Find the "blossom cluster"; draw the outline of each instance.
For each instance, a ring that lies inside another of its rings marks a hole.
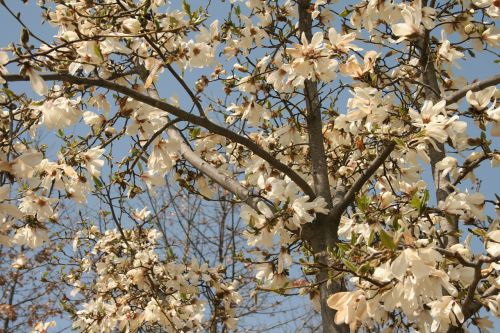
[[[87,238],[96,241],[92,251],[82,258],[81,271],[75,270],[67,276],[67,282],[74,287],[72,297],[82,294],[84,300],[82,309],[76,312],[77,319],[73,323],[74,328],[89,332],[112,332],[116,329],[133,333],[145,325],[149,327],[161,327],[168,332],[189,331],[193,332],[202,330],[205,320],[205,308],[207,301],[200,298],[200,289],[205,287],[213,290],[214,299],[209,300],[217,307],[217,315],[224,319],[224,323],[229,330],[235,328],[237,323],[234,308],[241,300],[238,294],[236,282],[228,284],[224,281],[224,267],[209,268],[207,264],[200,264],[195,260],[185,263],[176,263],[174,258],[162,258],[158,246],[157,239],[161,236],[156,229],[143,230],[139,229],[122,230],[122,235],[117,229],[107,230],[102,234],[94,227],[88,231]],[[75,245],[80,245],[85,239],[81,233],[75,240]],[[89,272],[95,272],[97,276],[89,279],[85,276]]]
[[[114,215],[114,202],[120,201],[120,218],[113,216],[116,229],[75,231],[87,241],[82,259],[67,280],[83,298],[83,308],[76,309],[74,327],[89,332],[136,331],[144,327],[161,327],[169,332],[206,330],[207,302],[228,329],[236,329],[237,283],[224,276],[224,267],[212,268],[194,261],[178,262],[174,255],[160,252],[159,233],[150,227],[146,209],[131,213],[123,205],[144,193],[151,198],[170,181],[207,199],[225,201],[229,197],[214,190],[217,183],[241,202],[240,216],[247,226],[244,234],[252,251],[246,259],[255,272],[259,289],[281,292],[295,287],[318,303],[319,287],[308,276],[326,274],[344,282],[351,290],[333,292],[326,303],[336,311],[335,322],[355,329],[379,326],[423,332],[446,332],[450,326],[482,323],[471,309],[478,304],[499,317],[499,229],[499,203],[482,192],[476,169],[490,162],[491,168],[500,166],[500,154],[492,142],[500,133],[499,92],[494,83],[476,86],[457,74],[457,68],[480,52],[498,47],[500,34],[492,21],[498,17],[498,4],[490,0],[434,3],[385,1],[365,1],[336,10],[332,1],[231,1],[228,20],[213,19],[205,8],[193,10],[186,1],[181,8],[166,1],[74,1],[44,5],[44,18],[58,31],[49,45],[25,33],[19,45],[0,50],[0,85],[21,80],[29,81],[36,98],[4,88],[0,94],[0,246],[39,249],[55,238],[52,229],[64,226],[61,208],[66,202],[76,203],[78,209],[95,201],[108,205]],[[162,76],[181,86],[188,99],[181,100],[162,87]],[[335,233],[333,241],[317,250],[322,231]],[[212,299],[200,297],[202,288],[211,289]],[[484,249],[473,251],[471,241],[479,241]],[[123,228],[129,220],[139,221],[134,228]],[[50,322],[34,327],[42,331],[51,326]],[[422,175],[430,170],[433,182]],[[291,268],[299,261],[300,274]],[[18,65],[19,75],[8,74]],[[327,229],[321,223],[331,218]],[[470,89],[460,94],[468,82]]]

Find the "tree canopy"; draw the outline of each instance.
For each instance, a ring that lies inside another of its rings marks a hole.
[[[0,49],[0,264],[6,272],[0,275],[0,319],[4,333],[24,330],[51,331],[56,316],[70,318],[73,329],[83,332],[212,332],[251,331],[256,322],[243,324],[245,315],[256,315],[279,308],[275,300],[302,294],[313,305],[295,319],[313,323],[317,311],[322,332],[460,332],[493,329],[492,317],[500,317],[500,197],[483,189],[499,165],[500,109],[497,102],[500,73],[496,75],[499,3],[491,0],[367,1],[340,3],[327,0],[168,1],[160,0],[123,0],[23,1],[40,9],[42,22],[50,25],[54,36],[40,34],[38,23],[28,21],[6,0],[0,0],[1,9],[17,22],[18,39]],[[492,69],[489,76],[478,77],[470,65],[478,61]]]

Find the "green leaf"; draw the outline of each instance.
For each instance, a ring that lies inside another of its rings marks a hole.
[[[94,46],[94,50],[97,55],[102,59],[100,60],[104,60],[104,57],[102,53],[100,48],[99,43],[95,43]]]
[[[420,213],[424,212],[427,205],[427,203],[429,199],[429,191],[427,190],[425,190],[423,197],[420,202],[419,209],[418,207]]]
[[[356,272],[357,270],[357,268],[354,263],[351,262],[346,259],[343,259],[343,262],[347,268],[353,272]]]
[[[487,235],[486,231],[483,230],[478,228],[474,228],[476,229],[468,229],[468,231],[477,236],[482,237],[487,237]]]
[[[360,267],[359,272],[362,273],[366,273],[370,271],[371,267],[370,263],[368,263],[370,262],[366,263]]]
[[[351,11],[346,8],[347,9],[343,9],[345,10],[343,11],[338,15],[344,18],[348,16],[351,12]]]
[[[255,222],[256,222],[254,217],[252,216],[250,216],[250,219],[248,223],[249,227],[253,229],[255,228]]]
[[[359,235],[359,233],[352,232],[351,235],[351,245],[353,245],[354,246],[357,242]]]
[[[398,214],[393,217],[392,225],[394,230],[396,230],[400,229],[401,226],[399,225],[398,220],[401,219],[401,214]]]
[[[337,243],[337,246],[340,251],[344,252],[344,253],[349,251],[350,249],[349,245],[348,245],[344,243]]]
[[[201,131],[201,128],[197,127],[190,130],[190,138],[192,139],[196,139],[199,135]]]
[[[102,182],[95,176],[93,176],[93,178],[96,188],[99,189],[104,187]]]
[[[382,229],[380,231],[380,236],[382,244],[382,245],[388,249],[393,250],[396,248],[396,245],[393,240],[391,236],[388,234]]]
[[[191,8],[189,4],[184,0],[182,2],[182,7],[185,12],[191,17],[192,13],[191,15]]]
[[[420,198],[417,193],[415,193],[412,198],[410,202],[411,207],[418,210],[420,206]]]
[[[357,197],[356,202],[359,209],[363,212],[365,212],[368,208],[370,204],[371,200],[369,196],[365,194],[363,196],[359,197]]]
[[[424,205],[425,204],[428,202],[429,198],[429,191],[427,190],[425,190],[422,201]]]
[[[429,192],[430,191],[426,190],[421,199],[416,193],[413,197],[410,202],[410,205],[414,208],[418,210],[419,214],[425,211],[426,206],[429,199]]]
[[[369,237],[368,242],[368,246],[371,246],[373,244],[375,237],[375,232],[372,230]]]

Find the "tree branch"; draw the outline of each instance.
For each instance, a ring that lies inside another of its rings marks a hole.
[[[332,198],[328,176],[328,170],[327,159],[324,145],[323,126],[321,111],[321,104],[318,90],[317,83],[310,80],[306,79],[304,83],[304,96],[306,104],[306,119],[309,144],[309,151],[312,167],[313,186],[316,194],[324,198],[329,208],[332,208]],[[312,35],[312,19],[309,10],[309,0],[301,0],[299,3],[299,29],[306,37],[308,41],[311,41]]]
[[[468,164],[465,164],[456,179],[453,183],[454,186],[458,185],[462,180],[466,178],[468,174],[472,172],[475,168],[479,167],[482,162],[490,158],[490,154],[484,154],[483,156],[476,160]]]
[[[390,154],[395,148],[395,143],[390,142],[383,150],[371,163],[367,169],[357,178],[344,196],[342,200],[334,207],[333,212],[334,216],[340,216],[348,206],[354,199],[356,195],[361,189],[363,186],[377,170],[385,161]]]
[[[157,137],[163,133],[167,128],[173,125],[178,122],[179,122],[179,119],[175,119],[173,120],[168,122],[161,128],[153,134],[145,144],[141,147],[141,151],[137,154],[137,156],[133,162],[130,167],[130,170],[132,170],[141,158],[144,153],[145,153],[147,149]]]
[[[181,153],[187,161],[193,165],[197,169],[223,188],[235,195],[257,212],[263,213],[261,209],[259,209],[258,204],[262,202],[267,205],[264,200],[251,196],[249,190],[244,187],[232,177],[223,174],[209,163],[205,161],[193,151],[191,149],[184,141],[181,145]]]
[[[447,104],[452,104],[457,102],[466,95],[468,91],[473,91],[473,92],[482,90],[491,86],[500,84],[500,73],[491,77],[474,83],[466,86],[451,94],[445,98]]]
[[[349,204],[354,200],[355,196],[366,182],[368,180],[394,149],[395,145],[392,143],[385,148],[381,155],[377,157],[361,176],[355,181],[347,193],[334,208],[334,215],[342,214]],[[453,104],[465,96],[468,91],[478,91],[494,85],[500,84],[500,74],[488,78],[477,82],[470,85],[468,85],[445,98],[447,105]],[[455,185],[463,179],[470,170],[462,172],[454,184]],[[470,166],[472,168],[476,167],[482,160],[487,159],[486,155],[485,158],[481,159]]]
[[[61,81],[76,84],[93,86],[110,89],[128,96],[138,101],[167,112],[179,118],[184,121],[203,127],[212,133],[220,135],[244,146],[267,162],[273,167],[286,175],[300,187],[304,193],[312,199],[316,198],[316,195],[309,185],[301,176],[288,166],[284,164],[274,157],[253,141],[216,124],[205,118],[194,115],[161,100],[150,97],[135,90],[107,80],[90,78],[78,77],[67,74],[42,74],[41,77],[47,81]],[[9,74],[2,77],[8,82],[23,81],[29,81],[29,77],[27,76]]]

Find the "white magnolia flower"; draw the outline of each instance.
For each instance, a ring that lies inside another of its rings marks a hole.
[[[441,177],[445,177],[450,173],[454,171],[457,168],[458,162],[454,157],[447,156],[442,160],[436,164],[436,169],[438,170],[442,170]]]
[[[486,14],[493,18],[498,18],[500,15],[500,8],[494,0],[472,0],[473,4],[477,7],[482,9],[486,8]]]
[[[290,254],[286,248],[282,246],[280,253],[278,257],[277,273],[280,274],[287,268],[291,266],[292,262],[292,258]]]
[[[355,55],[350,56],[346,62],[340,65],[339,64],[339,69],[342,74],[356,78],[361,78],[365,73],[370,72],[373,68],[377,59],[381,55],[373,50],[366,52],[364,58],[364,62],[363,66],[360,65]]]
[[[27,74],[30,80],[31,85],[34,91],[39,95],[43,96],[47,94],[48,92],[48,88],[46,83],[43,79],[32,67],[28,67],[26,70],[26,74]]]
[[[104,164],[103,160],[99,159],[106,150],[103,148],[94,147],[83,153],[79,155],[81,159],[85,164],[86,169],[92,176],[99,177],[101,173],[100,169],[101,169]]]
[[[47,333],[49,328],[52,327],[56,327],[56,323],[55,321],[51,321],[49,322],[44,322],[46,323],[40,322],[35,325],[33,332],[32,330],[31,333]]]
[[[492,86],[480,91],[475,92],[469,91],[467,92],[466,97],[467,102],[473,107],[478,110],[482,110],[485,109],[490,102],[491,98],[495,95],[496,90],[496,86]]]
[[[413,125],[422,128],[425,132],[426,136],[443,144],[452,133],[453,138],[457,138],[461,134],[463,134],[467,124],[464,122],[458,121],[458,116],[454,116],[450,118],[447,117],[445,107],[447,102],[443,100],[435,104],[431,100],[426,100],[423,105],[420,113],[412,109],[409,112]]]
[[[333,27],[329,29],[328,34],[330,43],[329,46],[333,50],[343,53],[347,53],[351,50],[358,51],[362,50],[362,48],[356,47],[350,43],[356,39],[356,34],[355,32],[343,35],[338,33]]]
[[[32,109],[41,111],[43,115],[43,124],[49,129],[55,128],[56,129],[63,129],[76,123],[82,115],[82,112],[78,105],[80,102],[80,98],[73,100],[64,97],[60,97],[55,99],[46,99],[41,106],[32,105]]]
[[[26,245],[31,248],[36,248],[40,246],[45,242],[49,241],[47,230],[40,228],[33,228],[26,226],[17,230],[13,240],[13,242],[19,245]]]
[[[8,74],[8,70],[3,66],[8,63],[9,60],[8,55],[6,52],[0,51],[0,84],[4,84],[6,82],[4,78],[3,79],[2,74]]]
[[[141,174],[140,177],[141,180],[146,183],[147,187],[151,190],[153,185],[154,186],[164,186],[166,183],[166,181],[163,173],[160,173],[153,170],[150,170],[146,172]]]
[[[338,62],[334,59],[330,59],[324,47],[323,39],[324,39],[322,32],[316,32],[312,37],[311,41],[309,42],[303,33],[301,39],[301,44],[295,44],[293,48],[287,48],[286,52],[293,57],[293,61],[290,63],[288,84],[289,83],[296,87],[302,87],[306,78],[315,81],[320,80],[325,82],[329,82],[335,78],[335,72]]]
[[[135,219],[139,220],[140,221],[144,221],[151,213],[148,209],[147,211],[147,207],[144,207],[142,210],[134,209],[132,212],[131,216]]]
[[[141,24],[139,20],[132,18],[127,18],[122,22],[122,26],[125,32],[132,34],[136,34],[140,32],[141,28]]]
[[[151,153],[148,159],[148,169],[165,172],[171,169],[174,161],[174,157],[180,149],[179,141],[171,139],[169,140],[159,139],[154,145]]]
[[[421,25],[422,19],[422,15],[421,8],[414,8],[406,6],[401,12],[404,22],[405,23],[398,23],[391,26],[392,30],[395,35],[400,37],[399,41],[403,40],[407,38],[411,38],[423,34],[423,28]]]
[[[486,115],[487,113],[489,120],[490,125],[491,123],[491,135],[495,137],[496,137],[500,136],[500,107],[496,107],[492,106],[489,110],[486,111]]]
[[[191,40],[185,45],[188,51],[187,53],[188,57],[188,63],[191,68],[202,68],[208,66],[213,63],[215,56],[215,49],[207,43],[197,43]]]
[[[9,215],[18,218],[22,217],[22,214],[20,210],[15,205],[9,204],[7,203],[9,198],[9,196],[11,189],[9,185],[4,185],[0,187],[0,221],[4,219]]]
[[[86,124],[90,126],[91,126],[94,131],[98,131],[105,124],[106,120],[104,116],[103,115],[99,115],[95,113],[90,111],[87,111],[83,113],[83,119]]]
[[[459,68],[461,67],[457,64],[457,60],[464,57],[464,54],[451,46],[451,42],[446,38],[446,34],[444,30],[443,30],[441,34],[442,36],[442,40],[441,45],[438,51],[438,55],[443,59],[444,59],[449,62],[454,64]]]
[[[299,226],[303,223],[308,223],[313,221],[315,217],[314,213],[328,214],[327,204],[324,198],[318,196],[313,202],[309,202],[309,196],[303,196],[298,198],[293,202],[292,207],[295,213],[293,217],[295,224]]]
[[[437,332],[438,330],[441,332],[446,332],[450,324],[455,327],[464,322],[464,316],[461,309],[460,305],[450,296],[444,296],[440,299],[427,304],[431,307],[430,314],[433,319],[431,330],[433,332]]]
[[[28,215],[36,216],[39,221],[44,221],[53,216],[54,212],[51,205],[59,200],[56,198],[50,198],[39,196],[33,192],[29,191],[25,196],[21,198],[21,202],[19,206],[19,210],[25,214]]]
[[[332,295],[328,298],[327,303],[329,307],[337,311],[334,319],[336,324],[342,324],[344,323],[349,325],[352,332],[355,331],[359,324],[369,318],[373,308],[368,304],[367,299],[362,289],[352,292],[340,292]]]
[[[488,239],[486,243],[486,248],[488,253],[493,257],[500,256],[500,230],[494,230],[496,231],[489,232],[488,235]]]

